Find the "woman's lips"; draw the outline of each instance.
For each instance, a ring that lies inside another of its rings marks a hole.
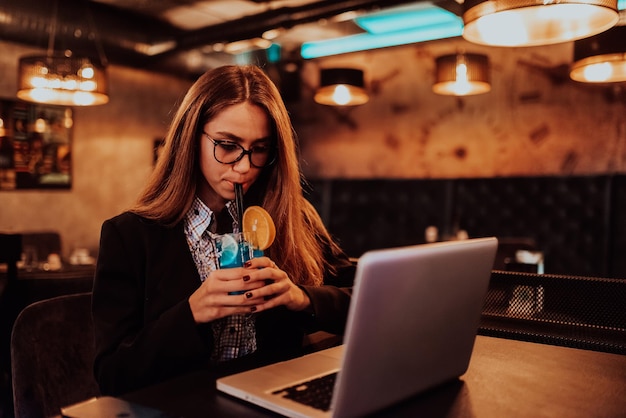
[[[235,190],[235,184],[241,184],[244,191],[244,193],[247,189],[247,186],[245,182],[241,182],[229,180],[226,180],[226,181],[229,185],[231,190],[234,192]]]

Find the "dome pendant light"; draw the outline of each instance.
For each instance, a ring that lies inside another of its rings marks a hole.
[[[368,102],[369,98],[364,86],[364,76],[362,70],[350,68],[331,68],[327,69],[322,69],[320,75],[320,86],[315,93],[314,100],[318,103],[333,106],[351,106],[360,105]]]
[[[19,59],[19,89],[16,96],[24,101],[67,106],[87,106],[104,104],[108,102],[108,96],[106,92],[106,77],[104,71],[104,67],[89,58],[68,56],[61,54],[54,54],[45,56],[27,56]]]
[[[614,26],[620,20],[616,0],[466,0],[464,4],[465,10],[463,17],[464,23],[463,38],[473,43],[494,46],[535,46],[552,44],[576,40],[597,34]]]
[[[25,101],[55,105],[72,106],[87,106],[105,104],[109,99],[107,92],[107,79],[105,71],[106,59],[96,36],[95,40],[99,55],[99,62],[90,58],[74,56],[71,51],[59,52],[54,52],[54,40],[56,31],[58,10],[58,1],[55,1],[47,53],[45,56],[39,55],[26,56],[19,59],[18,86],[17,97]]]
[[[447,55],[441,56],[436,59],[436,65],[435,82],[433,86],[433,91],[438,94],[445,95],[463,96],[480,94],[489,92],[491,88],[489,80],[489,65],[487,56],[479,54],[458,53],[458,54]]]
[[[574,42],[574,62],[571,67],[570,76],[574,81],[589,83],[613,83],[626,81],[626,26],[616,26],[608,30],[595,36],[580,40]]]

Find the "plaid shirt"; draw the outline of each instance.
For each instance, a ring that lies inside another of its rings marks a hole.
[[[184,229],[187,241],[202,282],[208,277],[209,273],[219,268],[215,240],[217,236],[214,232],[216,222],[213,212],[200,199],[196,197],[189,211],[186,215]],[[212,322],[212,329],[214,341],[214,345],[210,360],[215,363],[226,361],[253,353],[256,349],[256,336],[254,316],[250,314],[240,314],[218,319]],[[237,218],[235,204],[231,200],[226,206],[233,220],[233,232],[239,232],[239,226]]]

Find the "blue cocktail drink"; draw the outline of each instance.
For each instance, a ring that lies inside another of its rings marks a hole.
[[[240,267],[243,267],[244,263],[254,257],[258,257],[263,256],[263,251],[258,249],[253,248],[252,244],[243,239],[243,235],[239,233],[229,233],[218,236],[215,241],[216,245],[218,260],[220,269]],[[242,294],[243,290],[236,292],[231,292],[228,294]]]

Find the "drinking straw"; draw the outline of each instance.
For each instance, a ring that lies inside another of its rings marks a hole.
[[[243,192],[242,185],[239,183],[235,183],[235,194],[236,200],[235,198],[239,225],[240,225],[241,232],[243,232],[242,227],[243,229],[242,221],[243,223],[242,217],[243,219]]]
[[[239,254],[241,259],[242,265],[245,261],[244,256],[244,247],[243,220],[243,193],[242,184],[238,183],[235,183],[235,200],[238,219],[240,231],[238,244],[239,248]]]

